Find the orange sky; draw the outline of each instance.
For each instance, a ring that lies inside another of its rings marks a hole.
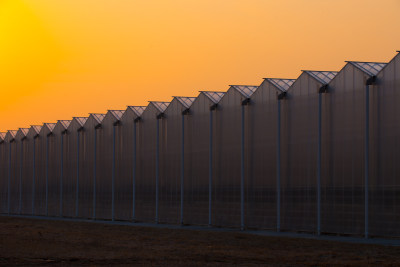
[[[73,116],[85,116],[90,112],[104,112],[108,109],[125,109],[126,105],[147,105],[148,100],[170,100],[172,95],[196,96],[199,90],[227,90],[229,84],[260,84],[263,77],[297,78],[301,69],[326,70],[339,70],[344,64],[343,60],[388,61],[400,50],[400,0],[284,0],[280,1],[268,0],[168,0],[0,0],[0,131],[71,118]]]

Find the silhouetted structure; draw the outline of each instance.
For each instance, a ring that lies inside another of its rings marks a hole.
[[[330,233],[350,235],[400,237],[400,126],[400,55],[387,63],[349,61],[339,72],[325,71],[304,71],[296,80],[267,78],[258,86],[232,85],[226,93],[201,91],[198,97],[174,97],[171,102],[150,102],[147,107],[130,106],[125,110],[110,110],[105,114],[92,114],[87,118],[76,118],[0,134],[0,213],[108,220],[119,220],[179,224],[212,225],[226,227],[269,229],[280,231],[303,231],[318,234]]]

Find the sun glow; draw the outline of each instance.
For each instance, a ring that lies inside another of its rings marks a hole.
[[[43,84],[57,72],[57,65],[62,61],[62,51],[41,20],[32,12],[30,8],[21,1],[17,0],[8,0],[0,2],[0,85],[2,97],[0,99],[0,112],[30,100],[28,99],[43,90]]]
[[[108,109],[123,109],[128,105],[146,105],[148,100],[171,100],[171,95],[196,96],[198,90],[226,90],[229,84],[260,84],[263,77],[297,78],[301,69],[338,70],[344,65],[345,60],[388,61],[400,47],[400,34],[394,27],[400,25],[399,0],[384,0],[379,6],[374,0],[309,0],[305,1],[291,0],[276,1],[256,0],[208,0],[198,1],[176,0],[167,1],[159,0],[146,1],[134,0],[0,0],[0,131],[80,116],[85,116],[90,112],[104,112]]]

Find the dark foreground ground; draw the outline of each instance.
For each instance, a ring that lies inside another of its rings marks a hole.
[[[83,222],[53,221],[19,218],[0,217],[0,266],[21,265],[87,265],[91,266],[108,265],[129,266],[133,265],[146,266],[335,266],[339,265],[348,266],[400,266],[400,247],[393,247],[377,245],[366,245],[292,238],[257,236],[243,233],[202,231],[139,227]]]

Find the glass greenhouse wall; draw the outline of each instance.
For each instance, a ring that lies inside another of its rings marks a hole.
[[[48,180],[48,173],[50,166],[50,153],[53,152],[54,142],[51,134],[55,124],[49,124],[45,123],[41,129],[36,139],[35,158],[36,158],[34,192],[35,192],[34,199],[34,214],[40,216],[48,216],[48,191],[49,187]]]
[[[242,164],[242,134],[249,122],[244,117],[248,112],[249,106],[243,102],[248,100],[257,88],[256,86],[247,86],[233,85],[222,98],[215,113],[215,119],[216,125],[213,139],[215,140],[216,153],[213,162],[215,166],[215,174],[212,187],[213,193],[212,224],[218,226],[243,227],[243,209],[244,201],[243,194],[244,190],[243,177],[245,175]]]
[[[337,74],[334,72],[310,71],[304,71],[293,84],[289,87],[283,100],[281,100],[281,165],[281,226],[282,230],[298,230],[312,232],[318,230],[318,201],[319,179],[318,175],[319,149],[318,145],[319,135],[319,92],[322,87],[327,84]]]
[[[250,228],[273,229],[280,229],[280,213],[278,216],[279,197],[277,184],[279,172],[277,170],[278,141],[279,101],[278,96],[285,93],[288,88],[293,84],[294,80],[286,79],[265,79],[251,97],[248,119],[249,120],[248,133],[246,137],[247,147],[246,155],[248,164],[246,168],[248,176],[245,184],[246,188],[245,193],[245,225]]]
[[[79,139],[79,143],[76,146],[76,175],[75,173],[76,179],[75,208],[75,213],[77,217],[82,218],[92,218],[93,212],[93,176],[91,175],[93,170],[93,138],[92,132],[94,127],[89,129],[90,125],[87,124],[89,118],[85,117],[78,117],[73,119],[77,122],[79,126],[81,127],[77,129],[77,142]]]
[[[7,204],[8,206],[8,163],[6,150],[7,142],[5,141],[5,137],[6,133],[0,133],[0,211],[3,215],[4,214],[8,213]]]
[[[178,224],[183,221],[183,212],[181,204],[185,203],[181,193],[184,193],[182,186],[184,186],[184,172],[183,166],[184,162],[182,156],[184,145],[181,141],[186,137],[184,133],[184,127],[188,117],[188,112],[191,105],[195,98],[185,97],[174,97],[174,98],[165,110],[164,115],[162,133],[162,138],[160,143],[161,163],[161,168],[159,180],[159,221],[163,223],[173,223]]]
[[[400,95],[400,57],[398,54],[382,71],[377,74],[375,84],[370,87],[370,106],[371,110],[370,114],[371,120],[370,126],[371,132],[370,161],[374,162],[375,167],[370,170],[369,196],[370,214],[370,234],[382,236],[400,236],[400,197],[399,162],[400,141],[399,137],[400,133],[399,123],[400,115],[398,104]]]
[[[322,223],[321,232],[352,234],[362,235],[367,233],[367,226],[369,218],[367,205],[368,193],[365,189],[368,170],[366,163],[367,154],[366,147],[368,143],[366,138],[367,134],[366,127],[369,122],[366,110],[367,82],[372,76],[369,72],[364,69],[356,62],[348,62],[345,66],[328,85],[327,93],[323,95],[322,126],[322,159],[324,172],[322,176]],[[384,63],[379,70],[383,69]]]
[[[137,221],[148,222],[158,222],[159,208],[158,203],[159,199],[159,183],[161,164],[160,156],[162,149],[163,134],[165,131],[165,118],[163,118],[163,113],[168,106],[169,102],[150,102],[144,111],[137,125],[137,129],[138,133],[137,138],[137,156],[136,189],[136,195],[135,218]]]
[[[138,134],[137,128],[141,115],[145,107],[137,106],[129,106],[122,116],[120,121],[121,127],[121,137],[116,141],[117,149],[116,157],[115,194],[115,220],[134,220],[135,212],[135,182],[136,174],[137,132]]]
[[[29,151],[30,144],[28,138],[29,128],[22,128],[17,131],[16,140],[18,140],[19,144],[18,154],[17,158],[19,159],[19,175],[18,179],[20,180],[19,197],[19,207],[18,214],[22,214],[27,215],[31,213],[32,191],[32,187],[31,158],[32,160],[31,154]]]
[[[18,213],[19,199],[19,168],[18,151],[19,143],[16,138],[17,131],[8,131],[6,135],[6,141],[8,145],[6,148],[8,156],[8,179],[7,184],[8,188],[7,201],[7,209],[8,213],[13,214]]]
[[[83,134],[85,140],[83,150],[83,154],[81,160],[80,169],[81,173],[80,178],[80,184],[79,197],[80,213],[83,218],[91,218],[96,219],[97,201],[96,187],[97,181],[98,164],[99,153],[97,148],[98,140],[98,134],[102,131],[101,124],[105,114],[91,114],[88,118],[81,118],[82,121],[84,119],[83,126],[84,131]]]
[[[23,177],[24,183],[27,183],[26,188],[28,190],[26,200],[28,202],[23,204],[23,210],[27,212],[27,214],[35,215],[35,200],[36,196],[35,191],[35,185],[37,177],[37,171],[36,171],[38,163],[37,153],[38,147],[37,139],[38,139],[39,132],[42,126],[37,126],[35,125],[30,128],[27,135],[28,148],[25,151],[27,160],[25,164],[25,168],[23,172],[25,177]]]
[[[62,216],[62,201],[63,191],[62,184],[65,166],[65,152],[66,152],[64,139],[67,131],[67,129],[71,122],[70,120],[59,120],[56,124],[53,130],[54,140],[54,152],[51,156],[55,167],[51,168],[51,172],[49,175],[49,201],[52,205],[49,205],[49,216]]]
[[[78,145],[78,130],[82,129],[83,125],[79,118],[73,118],[73,119],[67,129],[67,131],[63,138],[64,138],[63,142],[65,142],[65,159],[63,172],[62,187],[62,210],[61,214],[65,217],[76,217],[77,215],[76,211],[77,195],[77,174],[78,158],[79,160],[77,147]]]
[[[112,110],[108,111],[101,124],[102,129],[97,133],[98,141],[96,145],[99,153],[98,156],[97,175],[96,180],[96,218],[101,219],[108,219],[115,220],[115,214],[115,159],[117,152],[117,142],[121,140],[121,126],[119,122],[120,119],[123,114],[123,111]]]
[[[340,72],[304,71],[296,80],[267,78],[258,86],[231,86],[226,93],[203,91],[196,97],[174,97],[171,102],[150,102],[147,107],[130,106],[125,110],[111,110],[104,114],[92,114],[88,117],[76,117],[71,121],[62,121],[0,134],[0,213],[56,217],[201,225],[286,231],[364,236],[400,237],[400,197],[397,160],[400,149],[398,100],[400,57],[396,56],[389,64],[373,62],[347,62]]]
[[[214,149],[212,137],[215,127],[215,120],[213,120],[217,105],[225,93],[221,92],[215,92],[203,91],[194,101],[190,107],[189,112],[185,117],[185,138],[184,179],[183,224],[189,224],[206,225],[211,224],[212,217],[210,213],[212,204],[210,197],[212,192],[212,181],[215,173],[213,167],[213,161]]]

